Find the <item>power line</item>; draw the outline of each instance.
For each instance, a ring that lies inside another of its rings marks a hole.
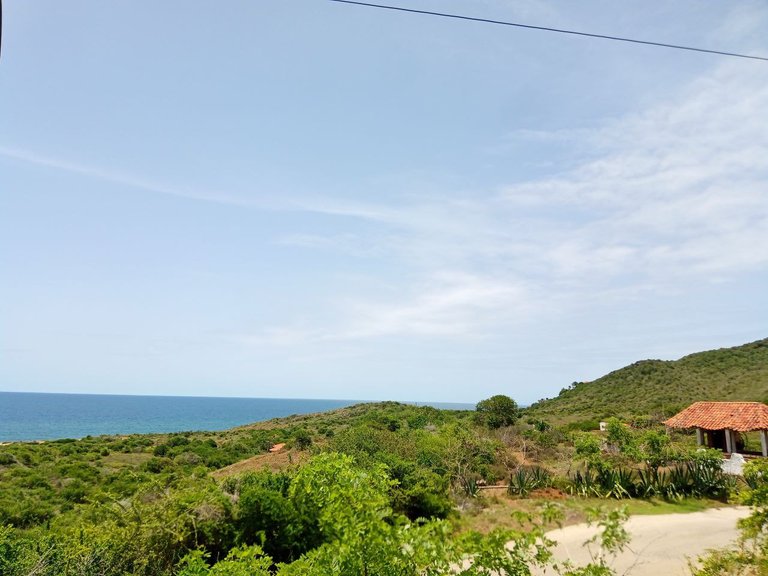
[[[462,20],[507,26],[594,38],[682,50],[764,61],[768,61],[768,57],[758,56],[686,46],[614,36],[598,34],[526,24],[446,13],[365,2],[354,0],[328,0],[333,2],[380,9]]]

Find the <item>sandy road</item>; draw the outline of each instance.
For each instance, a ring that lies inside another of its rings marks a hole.
[[[631,537],[629,547],[614,560],[613,566],[619,576],[681,576],[690,574],[687,564],[687,558],[696,558],[708,549],[726,546],[738,537],[737,520],[749,515],[749,509],[745,507],[715,509],[692,513],[643,516],[632,516],[625,526]],[[580,524],[549,532],[548,536],[557,543],[554,556],[560,561],[570,559],[580,566],[590,561],[590,554],[582,544],[596,533],[596,529]],[[551,570],[537,575],[553,574]]]

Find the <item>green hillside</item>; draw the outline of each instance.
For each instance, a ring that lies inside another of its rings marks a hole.
[[[768,338],[744,345],[692,354],[675,361],[643,360],[610,373],[592,382],[577,382],[562,390],[557,397],[537,402],[526,411],[526,416],[559,422],[600,419],[610,416],[667,415],[674,413],[693,402],[701,400],[740,401],[768,401]]]

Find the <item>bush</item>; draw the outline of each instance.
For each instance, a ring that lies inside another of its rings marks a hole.
[[[73,480],[64,487],[61,492],[62,497],[66,500],[73,503],[83,503],[87,494],[87,489],[84,483],[79,480]]]
[[[518,420],[520,413],[517,403],[509,397],[504,395],[496,395],[484,400],[483,400],[476,405],[476,413],[478,421],[482,424],[492,429],[513,425]]]
[[[294,437],[294,446],[299,450],[307,450],[312,444],[312,438],[309,433],[305,430],[299,430]]]
[[[172,447],[183,446],[189,444],[189,440],[187,437],[180,435],[173,435],[168,441],[168,446]]]
[[[173,465],[172,461],[168,458],[152,457],[143,466],[145,470],[151,473],[157,474],[162,472],[167,469]]]

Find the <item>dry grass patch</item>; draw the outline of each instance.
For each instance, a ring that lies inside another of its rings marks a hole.
[[[669,502],[661,500],[648,500],[632,499],[620,500],[574,497],[563,493],[558,490],[554,492],[534,492],[530,498],[513,497],[506,494],[484,494],[467,505],[454,524],[458,532],[471,531],[487,533],[494,529],[501,528],[519,529],[521,526],[516,514],[520,512],[537,516],[544,505],[553,503],[560,507],[563,513],[563,517],[559,525],[554,524],[547,527],[551,529],[586,522],[587,510],[591,508],[602,507],[608,510],[626,506],[630,515],[648,515],[696,512],[712,508],[719,508],[725,506],[722,502],[711,500],[684,499],[678,502]]]
[[[287,450],[282,452],[261,454],[235,463],[215,471],[210,474],[215,478],[220,479],[249,472],[253,472],[263,470],[269,470],[275,472],[284,470],[300,464],[308,460],[311,453],[307,451]]]

